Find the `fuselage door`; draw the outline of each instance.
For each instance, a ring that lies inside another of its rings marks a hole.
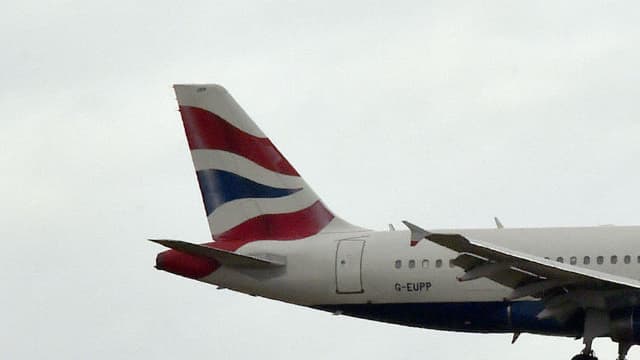
[[[361,270],[362,268],[362,258],[365,240],[352,239],[354,240],[342,240],[338,242],[336,257],[336,292],[345,294],[352,293],[363,293]]]

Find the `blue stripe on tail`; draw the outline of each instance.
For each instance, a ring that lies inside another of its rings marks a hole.
[[[250,198],[275,198],[287,196],[302,190],[302,188],[292,189],[271,187],[267,185],[261,184],[227,171],[212,169],[197,171],[197,176],[207,215],[209,215],[213,212],[220,206],[227,202],[239,199]]]

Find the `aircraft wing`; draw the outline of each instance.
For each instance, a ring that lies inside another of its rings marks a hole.
[[[581,307],[587,307],[585,302],[589,302],[588,307],[611,308],[640,303],[638,296],[619,296],[625,292],[636,293],[640,288],[640,281],[567,264],[501,247],[478,240],[468,238],[459,234],[432,233],[408,222],[404,222],[412,232],[412,243],[421,239],[425,239],[459,253],[452,263],[464,269],[466,273],[459,277],[459,281],[468,281],[480,278],[487,278],[508,287],[514,289],[507,299],[512,300],[529,296],[543,299],[549,304],[547,313],[538,315],[539,317],[556,316],[560,313],[550,308],[561,306],[564,314]]]

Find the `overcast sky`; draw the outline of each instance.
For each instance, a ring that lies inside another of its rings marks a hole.
[[[144,240],[149,237],[167,237],[202,243],[210,238],[171,84],[184,82],[219,83],[227,88],[335,213],[357,224],[378,230],[405,218],[426,228],[491,227],[494,214],[508,227],[562,225],[639,224],[640,88],[640,5],[636,2],[547,2],[315,1],[145,1],[9,1],[0,8],[0,196],[0,236],[5,243],[0,254],[0,358],[5,359],[278,359],[541,359],[568,359],[581,349],[580,341],[525,335],[513,346],[508,335],[469,335],[408,328],[347,318],[223,290],[153,269],[155,254],[163,249]],[[615,346],[607,339],[594,343],[600,358],[614,358]]]

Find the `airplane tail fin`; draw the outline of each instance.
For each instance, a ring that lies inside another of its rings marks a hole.
[[[347,232],[364,230],[340,219],[330,211],[291,165],[223,87],[216,85],[174,85],[185,130],[213,240],[221,241],[288,240],[301,239],[323,232]]]

